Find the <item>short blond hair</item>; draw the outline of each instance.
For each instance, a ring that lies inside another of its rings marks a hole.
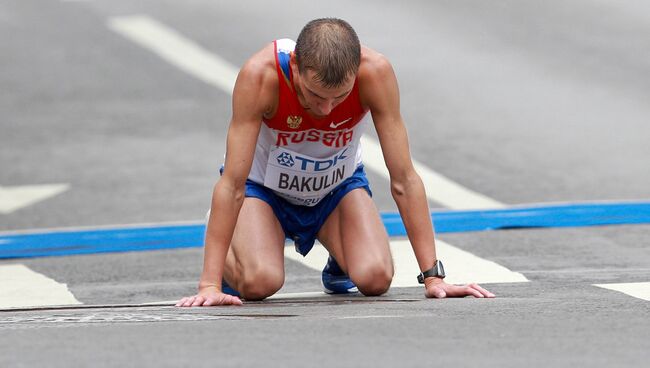
[[[314,71],[318,82],[327,88],[337,87],[345,83],[350,76],[356,75],[360,64],[360,43],[357,35],[353,28],[346,21],[335,18],[323,18],[310,21],[301,31],[296,42],[295,54],[300,74],[309,69]]]

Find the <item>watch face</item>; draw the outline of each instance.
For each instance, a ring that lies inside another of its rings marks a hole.
[[[437,261],[436,263],[436,267],[438,272],[438,276],[442,278],[446,277],[445,276],[445,275],[444,267],[441,261]]]

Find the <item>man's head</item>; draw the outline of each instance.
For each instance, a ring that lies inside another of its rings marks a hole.
[[[311,21],[301,30],[296,43],[295,54],[300,73],[304,76],[307,70],[312,70],[320,83],[325,87],[337,87],[345,83],[348,78],[355,75],[360,63],[360,43],[355,31],[348,23],[340,19],[332,18],[324,18]]]
[[[332,18],[324,18],[311,21],[302,29],[297,40],[294,53],[295,57],[294,61],[297,65],[301,81],[301,89],[307,102],[317,115],[328,114],[331,109],[344,99],[351,90],[360,64],[361,54],[360,42],[353,28],[346,22],[340,19]],[[320,106],[316,106],[318,100],[322,100]]]

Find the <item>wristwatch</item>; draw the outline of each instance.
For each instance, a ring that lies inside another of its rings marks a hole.
[[[434,266],[430,269],[426,271],[420,273],[417,277],[418,282],[423,285],[425,278],[432,277],[437,277],[443,279],[446,277],[444,269],[442,262],[440,260],[436,260]]]

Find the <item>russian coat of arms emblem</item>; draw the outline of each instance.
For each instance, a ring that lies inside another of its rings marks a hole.
[[[302,122],[302,118],[301,116],[289,115],[287,118],[287,124],[289,128],[293,129],[297,129],[301,123]]]

